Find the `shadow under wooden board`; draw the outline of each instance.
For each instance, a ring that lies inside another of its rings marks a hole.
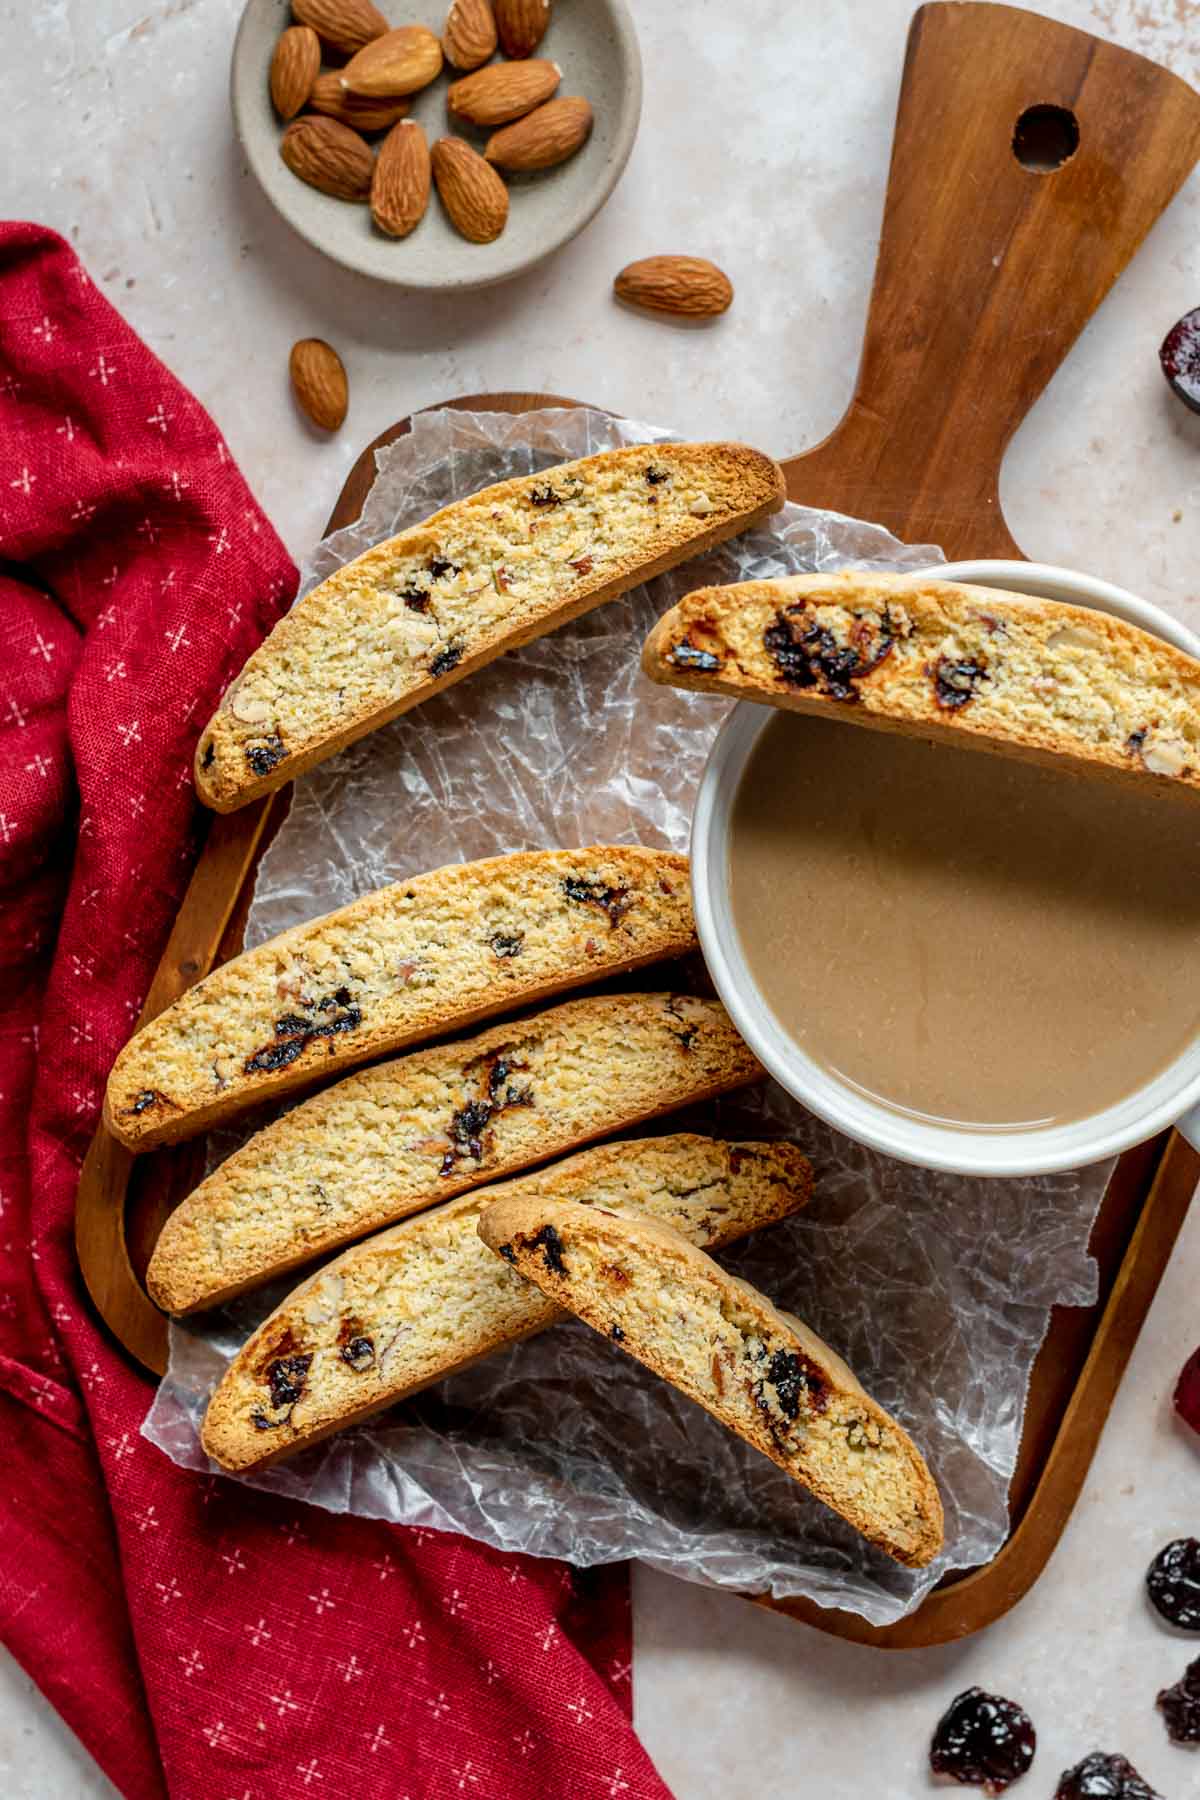
[[[858,380],[846,417],[823,444],[783,463],[791,498],[880,521],[905,540],[938,543],[949,558],[1021,555],[999,510],[999,467],[1008,439],[1200,153],[1200,97],[1171,74],[1132,53],[1015,8],[949,0],[919,9],[910,32],[876,274]],[[800,1600],[767,1604],[837,1635],[884,1648],[919,1647],[963,1637],[1003,1615],[1037,1580],[1075,1504],[1117,1387],[1190,1203],[1200,1159],[1176,1134],[1126,1152],[1108,1184],[1089,1243],[1099,1268],[1100,1297],[1092,1308],[1057,1309],[1034,1367],[1011,1499],[1011,1536],[988,1566],[947,1579],[914,1613],[889,1628]],[[163,1218],[196,1180],[203,1147],[189,1144],[135,1160],[101,1128],[84,1161],[77,1208],[77,1250],[92,1300],[115,1335],[146,1368],[161,1374],[166,1360],[166,1324],[140,1282]],[[146,1020],[239,949],[257,858],[287,808],[287,791],[214,821],[142,1013]],[[356,519],[374,474],[374,449],[409,430],[408,419],[387,431],[358,458],[330,518],[330,530]],[[447,402],[458,407],[520,412],[573,402],[545,395],[504,392]],[[737,313],[721,329],[722,354],[737,353]],[[715,429],[728,436],[737,423],[720,419]]]

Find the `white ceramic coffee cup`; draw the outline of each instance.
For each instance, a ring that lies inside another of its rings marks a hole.
[[[728,879],[728,834],[734,796],[752,750],[774,709],[741,702],[729,717],[713,745],[699,789],[691,839],[692,892],[700,943],[717,991],[745,1040],[773,1077],[799,1101],[847,1135],[892,1157],[934,1169],[977,1176],[1022,1176],[1081,1166],[1108,1157],[1173,1125],[1200,1149],[1200,1036],[1164,1071],[1116,1104],[1081,1120],[1027,1129],[950,1128],[916,1119],[876,1103],[811,1058],[783,1032],[749,970],[733,922]],[[1160,608],[1106,582],[1076,572],[1035,563],[989,560],[943,564],[924,573],[1074,603],[1119,616],[1200,659],[1200,640]]]

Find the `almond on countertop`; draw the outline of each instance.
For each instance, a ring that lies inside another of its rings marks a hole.
[[[484,158],[462,139],[449,137],[438,140],[432,151],[433,174],[441,200],[452,223],[461,235],[473,242],[482,243],[493,241],[503,230],[508,214],[508,192],[502,180]]]
[[[407,98],[376,99],[353,94],[343,88],[339,71],[327,71],[317,76],[307,103],[314,111],[334,118],[358,132],[374,132],[389,129],[411,111],[411,100]]]
[[[496,49],[498,35],[491,0],[452,0],[441,39],[445,59],[453,66],[464,71],[475,70],[487,62]]]
[[[614,290],[617,297],[628,304],[681,317],[713,317],[727,311],[733,299],[733,287],[725,273],[709,260],[688,256],[658,255],[630,263],[615,277]]]
[[[293,118],[308,101],[320,70],[321,54],[320,39],[311,27],[300,25],[287,28],[279,38],[271,62],[269,81],[272,102],[278,115],[285,123]]]
[[[577,151],[589,135],[592,124],[592,110],[587,100],[575,95],[550,100],[524,117],[494,133],[488,140],[484,153],[488,163],[511,172],[528,172],[552,167],[564,161]]]
[[[388,98],[409,95],[429,85],[440,74],[443,58],[441,44],[435,35],[424,26],[402,26],[375,39],[354,55],[341,73],[342,86],[350,92],[371,98]]]
[[[333,197],[349,201],[365,200],[370,192],[374,163],[371,150],[359,135],[335,119],[319,115],[300,117],[287,126],[280,145],[281,156],[292,172],[310,185]]]
[[[503,52],[510,58],[524,58],[530,56],[543,37],[550,21],[552,0],[494,0],[495,19]]]
[[[452,114],[479,127],[496,127],[518,119],[549,99],[561,81],[561,71],[556,63],[540,59],[528,59],[523,61],[494,63],[452,83],[447,92],[447,103]]]
[[[431,181],[431,159],[425,132],[417,121],[406,119],[397,124],[383,142],[376,160],[370,195],[371,212],[376,226],[390,237],[404,237],[413,231],[427,210]]]
[[[326,431],[336,431],[344,421],[348,407],[348,383],[345,369],[336,351],[323,339],[309,338],[297,342],[292,348],[289,359],[289,370],[294,393],[301,408],[314,423]]]
[[[389,31],[388,21],[369,0],[292,0],[292,14],[297,23],[311,27],[331,49],[349,55],[355,53],[367,43]]]

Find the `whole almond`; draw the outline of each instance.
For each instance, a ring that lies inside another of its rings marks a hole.
[[[506,55],[512,58],[524,58],[530,56],[541,40],[550,21],[551,0],[494,0],[495,17],[501,45]]]
[[[382,37],[374,40],[355,55],[341,72],[342,85],[350,92],[373,98],[404,96],[424,88],[440,74],[443,58],[440,42],[432,32],[421,26],[406,26],[389,31]]]
[[[286,122],[294,117],[308,101],[320,69],[321,53],[319,37],[309,26],[292,26],[283,32],[276,45],[271,64],[269,82],[272,101],[278,115]]]
[[[630,304],[683,317],[712,317],[725,312],[733,301],[733,289],[728,277],[712,261],[688,256],[658,255],[632,262],[614,280],[614,291],[618,298]]]
[[[539,59],[529,59],[524,61],[495,63],[451,84],[447,92],[447,104],[454,115],[480,127],[495,127],[519,118],[550,98],[561,80],[561,70],[552,62]]]
[[[442,33],[442,48],[447,61],[460,70],[474,70],[487,62],[496,49],[498,35],[491,0],[453,0]]]
[[[316,337],[297,341],[290,352],[289,369],[293,389],[299,405],[315,424],[327,431],[336,431],[345,419],[348,407],[348,383],[345,368],[335,350],[326,342]]]
[[[352,94],[342,86],[340,75],[337,71],[328,71],[318,76],[309,98],[309,105],[314,111],[334,118],[360,132],[372,132],[389,129],[410,112],[411,102],[408,98],[374,99]]]
[[[552,99],[524,117],[494,133],[488,140],[484,154],[489,163],[512,172],[536,171],[557,165],[575,153],[587,138],[592,126],[592,109],[585,99],[575,96]]]
[[[378,152],[371,188],[370,202],[373,219],[380,230],[393,237],[407,237],[421,220],[427,208],[431,181],[431,161],[425,131],[415,120],[403,120],[393,128]]]
[[[508,214],[508,193],[503,181],[481,156],[462,139],[447,137],[439,140],[432,149],[432,167],[440,198],[452,223],[461,235],[476,243],[492,242],[503,230]]]
[[[325,116],[306,116],[291,122],[284,131],[280,148],[282,158],[293,173],[310,185],[331,196],[348,201],[365,200],[370,191],[374,160],[370,149],[359,135],[338,121]]]
[[[388,22],[370,0],[292,0],[292,12],[296,21],[315,30],[322,41],[335,50],[348,55],[353,54],[369,42],[387,32],[389,28]]]

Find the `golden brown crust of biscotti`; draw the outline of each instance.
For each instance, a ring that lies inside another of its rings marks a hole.
[[[566,1198],[511,1194],[485,1209],[479,1224],[480,1238],[557,1304],[569,1309],[695,1401],[804,1485],[876,1545],[905,1566],[922,1567],[936,1557],[943,1540],[942,1506],[933,1479],[910,1437],[864,1391],[845,1363],[803,1324],[775,1308],[764,1295],[727,1272],[667,1224],[579,1207]]]
[[[281,1116],[229,1157],[181,1203],[163,1227],[147,1272],[147,1288],[157,1304],[176,1315],[214,1305],[396,1220],[603,1136],[756,1080],[763,1072],[718,1001],[674,993],[607,995],[572,1001],[518,1022],[494,1026],[482,1034],[376,1065],[324,1090]]]
[[[201,800],[218,811],[230,811],[279,786],[492,660],[762,521],[784,503],[782,472],[769,458],[739,443],[632,445],[486,488],[361,555],[321,583],[278,623],[232,684],[196,746],[195,781]]]
[[[366,1060],[615,973],[687,952],[695,943],[685,857],[635,846],[595,846],[571,850],[525,852],[435,870],[365,896],[339,911],[296,927],[222,965],[136,1033],[117,1057],[105,1093],[105,1123],[117,1138],[134,1150],[183,1139],[268,1097],[275,1097]]]
[[[701,589],[687,596],[657,623],[644,647],[643,668],[654,681],[763,702],[1077,770],[1140,782],[1146,791],[1200,791],[1200,662],[1131,624],[1090,608],[932,578],[849,571]]]
[[[723,1143],[688,1133],[601,1146],[511,1182],[475,1191],[387,1230],[347,1251],[294,1291],[257,1330],[225,1372],[208,1406],[202,1439],[207,1453],[228,1470],[262,1468],[564,1317],[557,1307],[484,1247],[477,1230],[480,1213],[505,1195],[569,1196],[581,1210],[594,1206],[661,1218],[714,1247],[787,1217],[808,1202],[813,1175],[807,1158],[792,1143]]]

